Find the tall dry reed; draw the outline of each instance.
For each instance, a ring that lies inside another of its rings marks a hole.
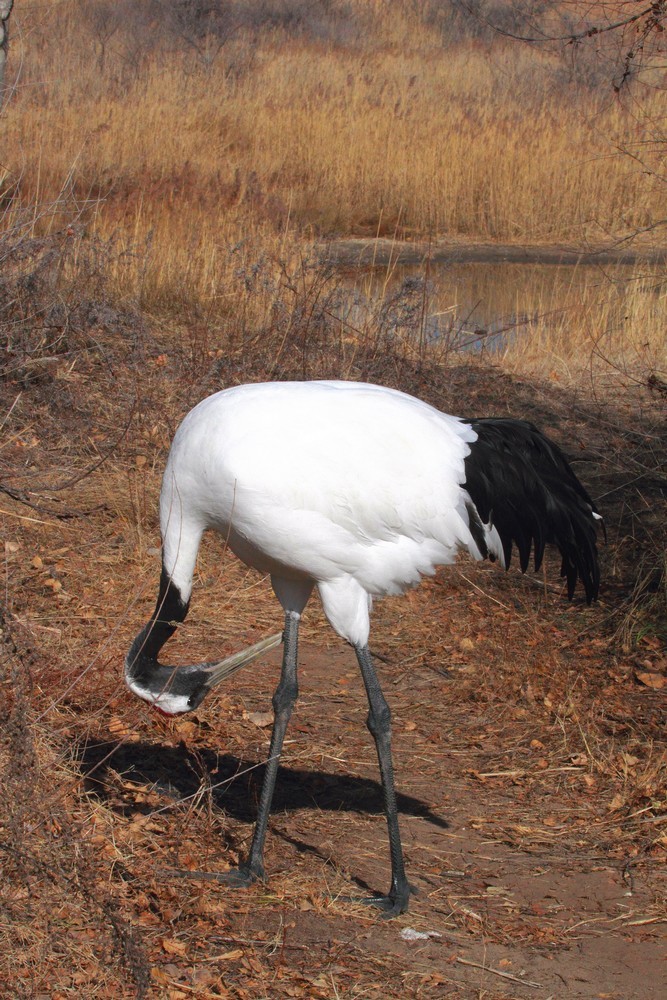
[[[558,55],[504,41],[483,42],[463,35],[452,43],[409,2],[328,4],[329,21],[292,30],[269,19],[231,31],[220,46],[209,35],[188,39],[184,28],[167,33],[159,20],[140,20],[140,7],[123,5],[125,20],[113,21],[114,4],[72,2],[49,8],[29,8],[17,20],[13,53],[22,70],[0,125],[4,135],[0,192],[5,200],[5,224],[32,209],[37,233],[73,218],[105,239],[113,235],[127,252],[119,254],[113,277],[119,295],[130,295],[153,313],[223,317],[245,311],[246,324],[267,322],[275,297],[261,281],[247,278],[274,260],[274,277],[305,236],[344,234],[423,236],[529,242],[598,242],[652,225],[665,212],[660,173],[662,149],[655,131],[661,94],[644,94],[641,104],[617,101],[610,85],[584,86],[570,75],[567,62]]]

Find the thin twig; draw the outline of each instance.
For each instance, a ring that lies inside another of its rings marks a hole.
[[[463,965],[473,967],[495,975],[531,988],[543,988],[542,984],[522,979],[512,974],[500,971],[472,961],[457,957],[456,962]]]

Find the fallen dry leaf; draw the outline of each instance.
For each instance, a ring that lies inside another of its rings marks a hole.
[[[220,955],[216,956],[216,960],[225,961],[234,961],[239,959],[243,957],[243,950],[239,948],[228,951]]]
[[[131,730],[120,718],[113,716],[110,720],[108,726],[109,731],[115,736],[120,738],[130,736]]]
[[[272,725],[274,717],[273,712],[252,712],[247,714],[247,719],[259,728],[264,728]]]
[[[169,954],[183,956],[187,955],[187,947],[184,942],[174,938],[164,938],[161,942],[162,947],[165,952]]]
[[[649,671],[636,671],[635,676],[636,680],[643,685],[656,690],[662,689],[667,683],[667,676]]]
[[[176,722],[175,727],[176,731],[182,736],[186,738],[190,738],[196,735],[199,728],[197,724],[190,720],[185,720]]]

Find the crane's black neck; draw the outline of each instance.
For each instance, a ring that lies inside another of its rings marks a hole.
[[[179,588],[172,582],[163,565],[160,579],[159,592],[155,609],[148,623],[137,636],[132,644],[127,658],[128,670],[134,679],[139,680],[156,666],[158,654],[167,641],[175,632],[177,627],[186,617],[190,601],[183,602]]]

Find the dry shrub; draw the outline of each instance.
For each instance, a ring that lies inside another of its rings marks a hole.
[[[137,315],[118,307],[113,300],[110,278],[113,263],[117,266],[119,254],[112,239],[104,240],[99,237],[84,237],[82,227],[75,223],[45,235],[36,235],[33,219],[26,222],[14,219],[0,237],[0,255],[2,262],[0,321],[3,355],[0,367],[3,377],[25,386],[35,381],[44,382],[52,379],[50,367],[66,359],[74,367],[78,352],[96,347],[96,333],[115,331],[120,337],[137,324]]]
[[[4,805],[0,831],[0,884],[3,902],[0,914],[0,966],[3,982],[11,987],[12,996],[29,998],[59,989],[72,995],[144,997],[150,973],[142,947],[105,884],[106,873],[94,844],[94,811],[78,793],[78,776],[71,770],[71,750],[60,734],[36,720],[31,685],[40,668],[40,653],[25,646],[20,635],[15,643],[12,622],[3,614],[0,653],[0,732],[0,786]]]

